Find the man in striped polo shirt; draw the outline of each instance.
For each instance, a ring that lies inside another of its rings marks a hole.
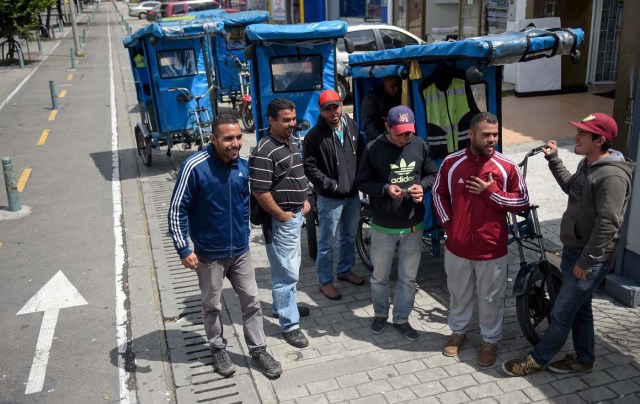
[[[296,124],[296,116],[295,105],[287,99],[276,98],[267,105],[267,115],[270,126],[269,132],[259,141],[250,158],[250,183],[253,194],[264,211],[271,216],[263,222],[263,231],[268,259],[271,267],[273,304],[272,309],[274,316],[278,317],[284,338],[292,346],[302,348],[308,346],[308,340],[300,330],[299,324],[300,316],[308,314],[308,309],[303,308],[299,311],[296,302],[297,285],[301,260],[300,232],[304,216],[310,208],[307,198],[308,183],[305,177],[299,147],[292,135]]]

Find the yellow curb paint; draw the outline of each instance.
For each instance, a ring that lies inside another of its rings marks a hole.
[[[2,246],[2,242],[0,242],[0,249]]]
[[[32,170],[31,168],[25,168],[22,172],[18,180],[17,187],[18,192],[23,192]]]
[[[43,130],[43,131],[39,140],[37,143],[38,146],[44,145],[48,137],[50,130],[48,129]]]
[[[73,74],[68,74],[67,79],[67,81],[71,81],[73,78]]]
[[[64,98],[66,95],[67,90],[61,90],[58,97],[60,98]]]
[[[59,110],[52,110],[50,113],[48,120],[50,121],[54,121],[56,118],[58,111]]]

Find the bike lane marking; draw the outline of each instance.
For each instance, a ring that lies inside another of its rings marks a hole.
[[[44,145],[47,139],[50,132],[50,129],[46,128],[47,129],[44,129],[37,143],[38,146],[40,146]]]
[[[32,169],[30,168],[25,168],[22,172],[18,180],[17,184],[17,188],[18,192],[23,192],[23,191],[30,176]]]
[[[55,120],[57,116],[58,110],[55,109],[51,111],[48,118],[49,121],[53,121]]]
[[[34,357],[25,390],[25,394],[32,394],[42,391],[51,348],[60,309],[88,304],[75,287],[71,284],[62,271],[58,271],[20,310],[16,315],[44,312],[41,326],[36,345]]]
[[[58,98],[64,98],[66,96],[67,90],[65,89],[66,90],[61,90],[58,96]]]
[[[73,73],[69,73],[71,74],[68,74],[67,79],[67,81],[72,81],[73,77]]]
[[[127,295],[125,285],[125,273],[126,256],[124,244],[124,217],[120,176],[119,140],[117,111],[115,93],[115,79],[111,31],[112,26],[110,22],[111,10],[107,14],[107,27],[109,58],[109,79],[111,125],[111,139],[112,171],[111,180],[112,188],[113,220],[115,244],[114,248],[115,266],[115,280],[116,300],[115,304],[116,318],[116,338],[118,354],[117,358],[120,387],[120,404],[127,404],[136,402],[135,391],[129,388],[130,380],[129,374],[126,370],[125,356],[127,351],[128,341],[128,327],[130,323],[129,313],[126,307]]]

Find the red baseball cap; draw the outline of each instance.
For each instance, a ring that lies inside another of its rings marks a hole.
[[[320,95],[319,99],[319,103],[321,110],[323,110],[330,105],[341,105],[341,99],[339,95],[336,91],[332,90],[324,90]]]
[[[618,131],[618,127],[616,121],[610,116],[604,113],[594,112],[583,119],[583,120],[579,122],[569,121],[570,124],[580,129],[605,137],[608,141],[613,142],[617,135]]]

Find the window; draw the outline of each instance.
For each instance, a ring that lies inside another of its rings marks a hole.
[[[225,38],[227,46],[227,50],[233,50],[244,49],[245,47],[244,31],[245,27],[236,27],[229,29],[225,29]]]
[[[300,56],[294,56],[276,57],[271,59],[272,88],[274,93],[281,92],[304,91],[316,91],[322,89],[323,77],[323,70],[322,57],[319,55],[304,55]]]
[[[185,4],[175,4],[173,7],[173,11],[172,15],[174,16],[177,15],[181,15],[186,13],[185,6]]]
[[[380,29],[380,33],[385,49],[391,49],[403,47],[409,45],[415,45],[419,43],[413,38],[403,33],[398,31],[385,29]]]
[[[161,78],[172,78],[196,75],[197,73],[197,66],[195,57],[195,53],[193,49],[186,49],[182,50],[163,51],[157,53],[159,70]]]
[[[373,30],[362,30],[358,31],[347,32],[345,36],[348,40],[352,42],[355,52],[362,51],[373,51],[378,50],[376,43],[375,36]],[[341,51],[345,51],[344,45],[344,41],[338,40],[338,49]]]

